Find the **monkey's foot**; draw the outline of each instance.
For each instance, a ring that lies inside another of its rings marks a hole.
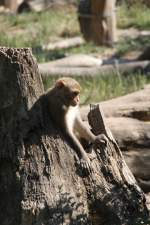
[[[77,172],[81,177],[85,177],[92,173],[91,161],[90,160],[86,154],[81,157],[83,158],[78,159],[80,158],[75,157]]]
[[[80,161],[80,165],[83,170],[87,170],[90,174],[91,172],[91,167],[89,163],[90,162],[85,161],[87,160],[81,159]]]
[[[105,134],[101,134],[96,137],[96,138],[93,146],[95,150],[98,149],[107,147],[108,141],[108,139]]]
[[[90,174],[91,173],[92,173],[91,161],[90,160],[86,154],[84,154],[80,160],[80,165],[79,165],[82,172],[82,174],[86,175],[86,176]]]

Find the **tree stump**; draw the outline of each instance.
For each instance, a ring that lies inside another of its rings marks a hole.
[[[56,129],[48,114],[47,108],[43,93],[43,86],[36,62],[33,57],[30,49],[22,49],[0,48],[0,200],[0,217],[1,225],[105,225],[133,225],[147,220],[148,214],[145,204],[145,197],[125,163],[119,149],[107,130],[99,109],[93,109],[90,115],[95,115],[93,121],[93,116],[89,116],[93,131],[99,133],[106,133],[109,140],[107,147],[94,150],[89,154],[93,171],[89,176],[79,169],[75,162],[76,153],[69,144],[62,133]],[[95,129],[95,119],[97,124]]]

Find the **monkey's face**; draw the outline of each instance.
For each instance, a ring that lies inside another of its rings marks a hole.
[[[80,95],[79,91],[75,90],[70,93],[71,100],[70,101],[70,105],[73,106],[79,105],[80,99],[79,93]]]
[[[78,94],[80,94],[79,90],[75,89],[71,89],[70,87],[68,88],[69,87],[64,87],[62,91],[63,91],[64,100],[66,105],[69,106],[74,106],[79,105],[80,99],[80,95]]]
[[[68,78],[64,77],[66,78],[61,78],[57,81],[55,86],[57,89],[57,93],[59,93],[59,97],[60,97],[63,103],[64,104],[68,107],[70,106],[74,106],[79,105],[80,97],[79,98],[81,88],[78,82],[71,78]]]

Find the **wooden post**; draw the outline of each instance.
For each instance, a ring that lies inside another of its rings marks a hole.
[[[17,8],[17,0],[4,0],[5,7],[7,8],[12,12],[16,12]]]
[[[104,35],[105,33],[106,32],[106,40],[104,40],[104,44],[106,41],[106,44],[111,45],[112,45],[117,42],[116,24],[116,13],[115,6],[116,0],[106,0],[105,2],[105,6],[103,15],[104,21],[103,21],[105,25],[103,26],[106,26],[106,31],[104,29]]]
[[[88,41],[92,41],[98,45],[106,45],[111,46],[117,41],[116,28],[116,19],[115,6],[116,0],[101,0],[103,1],[95,0],[86,0],[90,3],[88,4],[83,0],[79,2],[79,20],[81,31],[83,34],[84,38]]]

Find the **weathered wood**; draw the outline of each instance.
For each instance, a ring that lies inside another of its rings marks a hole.
[[[108,119],[107,117],[107,122],[108,126],[111,130],[120,147],[124,150],[128,150],[132,148],[134,149],[143,148],[149,148],[150,144],[150,123],[143,122],[136,119],[120,117],[109,117]]]
[[[79,3],[78,14],[79,12],[79,20],[81,31],[83,35],[87,41],[94,41],[96,44],[101,45],[107,45],[111,46],[117,41],[116,26],[115,4],[115,0],[110,1],[108,0],[98,1],[100,0],[80,0]]]
[[[10,12],[11,12],[15,13],[17,9],[17,0],[4,0],[4,6],[10,10]]]
[[[114,159],[114,157],[112,158],[111,159],[111,154],[114,156],[114,154],[116,155],[115,158],[116,158],[116,156],[120,158],[119,161],[122,165],[121,167],[122,169],[126,174],[124,174],[124,179],[127,179],[127,182],[130,182],[129,176],[131,179],[131,173],[122,157],[122,155],[118,145],[115,140],[109,128],[106,124],[106,121],[104,120],[104,116],[102,111],[100,110],[99,105],[95,106],[91,106],[92,109],[88,115],[89,122],[94,133],[96,135],[103,134],[101,133],[105,134],[108,139],[107,147],[104,148],[102,153],[102,148],[100,148],[101,151],[97,152],[97,156],[100,157],[100,161],[107,160],[107,154],[109,154],[109,162],[105,163],[107,164],[107,168],[105,172],[108,171],[109,171],[109,173],[113,174],[113,168],[116,166],[113,161]],[[113,210],[113,214],[117,209],[118,211],[118,207],[116,210],[114,206]],[[125,198],[123,204],[126,204],[126,202]],[[116,174],[117,171],[115,167],[115,169],[114,168]],[[119,205],[119,206],[120,207],[122,205]],[[124,223],[124,221],[121,222]],[[119,203],[122,204],[121,202]],[[115,207],[115,202],[114,205]],[[126,184],[126,181],[125,182]],[[120,212],[119,213],[120,215]]]
[[[37,187],[33,184],[38,178],[37,182],[39,183],[38,175],[38,171],[37,158],[28,159],[28,152],[30,156],[35,153],[33,152],[34,146],[34,134],[32,137],[32,144],[28,145],[27,141],[25,141],[26,135],[25,137],[26,129],[23,125],[24,122],[28,124],[29,115],[28,111],[43,92],[43,85],[39,75],[38,68],[29,49],[18,49],[0,48],[0,200],[0,220],[2,225],[20,225],[31,224],[29,217],[25,215],[28,210],[28,206],[31,210],[33,201],[30,199],[38,197],[38,190],[33,189]],[[38,158],[38,149],[35,154]],[[32,159],[36,161],[31,162]]]
[[[106,121],[107,127],[109,127],[112,133],[120,147],[125,158],[125,160],[135,177],[138,181],[140,185],[140,186],[145,192],[150,191],[150,166],[149,162],[150,158],[150,123],[148,123],[134,119],[130,118],[118,117],[109,117],[105,119]]]
[[[107,115],[106,122],[108,127],[110,128],[122,151],[126,161],[129,167],[136,178],[140,186],[144,191],[149,192],[150,190],[150,166],[149,162],[150,152],[150,122],[149,124],[150,118],[150,85],[146,85],[143,90],[137,91],[133,93],[120,97],[100,103],[100,105],[104,110],[106,117]],[[87,115],[89,108],[88,106],[82,108],[81,112],[84,120],[87,120]]]
[[[120,117],[109,117],[105,119],[107,125],[113,134],[113,135],[117,141],[118,144],[122,151],[138,150],[139,149],[147,148],[147,150],[149,150],[150,142],[150,123],[145,122],[130,118]],[[85,122],[87,126],[88,126],[87,122]]]
[[[150,192],[150,162],[149,164],[150,156],[150,123],[147,123],[132,119],[122,118],[109,118],[107,121],[109,126],[117,141],[122,150],[125,160],[138,182],[140,186],[144,192]]]
[[[145,121],[150,121],[150,85],[146,85],[143,89],[126,95],[109,100],[101,102],[100,104],[104,111],[105,116],[108,117],[129,117],[134,118]],[[81,110],[82,116],[84,120],[86,120],[88,111],[89,110],[89,106],[83,106]]]
[[[60,131],[54,125],[48,113],[47,106],[43,96],[39,97],[43,92],[43,87],[36,63],[29,49],[17,49],[1,48],[0,51],[0,179],[1,183],[0,188],[0,217],[1,225],[58,225],[62,224],[79,225],[123,225],[121,224],[129,225],[141,220],[147,219],[148,216],[143,192],[138,187],[134,178],[125,163],[119,150],[114,143],[109,143],[109,149],[101,149],[100,153],[93,151],[89,154],[93,171],[90,176],[77,165],[75,160],[76,154]]]
[[[47,67],[47,71],[50,67],[66,67],[64,68],[73,67],[85,67],[98,66],[102,65],[102,60],[95,57],[89,56],[90,55],[80,54],[74,54],[76,55],[72,55],[56,60],[45,63],[40,64],[40,68],[41,67],[46,69]]]
[[[131,150],[127,151],[123,151],[123,155],[127,164],[131,170],[135,177],[138,182],[139,185],[145,193],[146,193],[150,192],[150,156],[150,149],[148,148],[144,148],[140,149],[136,148],[136,150],[129,149]]]
[[[111,64],[107,65],[91,67],[90,68],[80,67],[67,67],[67,66],[62,68],[58,67],[49,67],[49,64],[43,63],[45,64],[39,64],[39,70],[43,77],[52,76],[82,76],[93,77],[97,75],[119,74],[117,73],[123,74],[138,73],[138,72],[142,73],[146,73],[150,71],[150,67],[149,66],[150,62],[148,61],[135,61],[137,62],[118,63]]]
[[[131,149],[132,150],[123,152],[123,154],[127,163],[129,167],[137,178],[139,179],[137,180],[143,180],[148,181],[150,182],[150,149],[144,148],[142,149],[137,149],[136,151]]]
[[[51,51],[55,50],[66,49],[79,46],[83,44],[84,44],[84,42],[83,38],[79,37],[75,37],[71,38],[67,38],[57,42],[48,44],[49,45],[45,45],[41,48],[43,48],[43,50]]]

